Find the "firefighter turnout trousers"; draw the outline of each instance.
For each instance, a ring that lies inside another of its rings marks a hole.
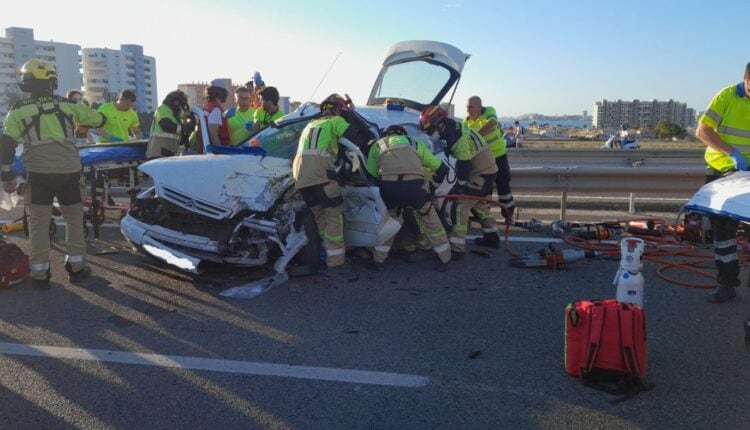
[[[329,268],[343,265],[345,261],[345,251],[342,210],[343,199],[338,182],[330,180],[324,184],[303,188],[299,190],[313,215],[326,252],[326,263]]]
[[[42,280],[46,279],[49,268],[49,256],[50,246],[49,227],[53,210],[53,201],[56,196],[66,225],[66,246],[67,250],[66,263],[70,264],[72,271],[78,271],[84,268],[85,252],[85,241],[82,217],[83,213],[80,186],[80,173],[48,174],[29,172],[25,195],[25,201],[29,209],[29,235],[31,252],[30,261],[32,279]]]
[[[449,239],[452,251],[458,253],[466,253],[466,237],[468,229],[469,219],[469,214],[472,213],[477,217],[485,234],[494,233],[498,231],[496,220],[491,216],[489,204],[481,201],[470,199],[457,199],[456,204],[453,206],[451,215],[452,219],[452,228],[449,235]],[[481,197],[488,197],[491,193],[492,185],[496,178],[495,174],[481,175],[485,182],[481,189],[465,189],[459,193]]]
[[[409,207],[414,209],[414,213],[417,223],[422,234],[438,257],[444,264],[451,260],[450,247],[445,230],[427,192],[422,189],[424,178],[414,180],[396,181],[383,181],[379,184],[384,201],[389,209],[389,215],[399,220],[403,226],[404,222],[400,219],[404,208]],[[379,264],[385,261],[395,240],[395,235],[385,243],[373,248],[373,260]]]

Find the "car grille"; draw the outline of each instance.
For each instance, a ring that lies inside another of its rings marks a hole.
[[[227,217],[231,214],[231,210],[223,207],[208,203],[185,194],[166,186],[161,186],[159,196],[189,211],[211,218],[219,220]]]

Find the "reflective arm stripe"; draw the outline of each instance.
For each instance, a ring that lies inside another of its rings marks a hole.
[[[721,123],[721,122],[723,118],[715,111],[711,109],[708,109],[704,114],[713,120],[718,124]]]
[[[490,144],[498,140],[499,138],[500,137],[496,134],[490,138],[485,138],[486,143],[489,144]]]
[[[720,126],[717,128],[717,132],[720,133],[732,136],[750,139],[750,130],[746,130],[734,128],[726,126]]]
[[[314,128],[310,131],[309,144],[309,148],[312,149],[317,149],[317,145],[321,130],[320,128]]]
[[[717,248],[726,248],[734,246],[738,245],[737,244],[737,242],[735,238],[724,241],[714,241],[714,247]]]
[[[726,256],[715,255],[715,260],[719,261],[723,263],[729,263],[738,260],[738,254],[736,253],[731,253],[733,254],[724,255]]]

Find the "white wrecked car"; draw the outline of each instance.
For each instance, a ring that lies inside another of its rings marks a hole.
[[[253,137],[248,148],[214,148],[215,153],[158,159],[144,164],[139,169],[153,178],[154,186],[138,196],[127,216],[121,220],[121,231],[130,242],[148,254],[187,271],[199,272],[201,262],[206,261],[248,266],[260,266],[272,262],[284,264],[297,253],[298,264],[316,267],[319,263],[319,238],[313,219],[300,196],[294,189],[291,166],[301,132],[309,120],[321,114],[315,106],[306,104]],[[346,148],[346,161],[339,174],[343,180],[345,241],[347,245],[371,247],[382,243],[397,232],[399,224],[389,216],[377,189],[366,175],[364,165],[369,143],[390,125],[401,124],[412,134],[427,139],[418,129],[420,110],[429,105],[438,104],[456,86],[468,56],[453,46],[433,41],[409,41],[396,44],[389,49],[366,106],[355,108],[350,123],[358,132],[356,147]]]

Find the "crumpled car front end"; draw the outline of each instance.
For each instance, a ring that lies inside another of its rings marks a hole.
[[[216,155],[211,157],[191,156],[156,160],[145,164],[140,168],[154,179],[154,186],[138,196],[127,216],[121,222],[121,231],[130,242],[152,256],[187,271],[199,272],[202,261],[233,264],[241,266],[261,266],[275,259],[287,246],[285,239],[295,228],[296,213],[304,208],[304,202],[294,193],[289,160],[249,155],[220,156]]]

